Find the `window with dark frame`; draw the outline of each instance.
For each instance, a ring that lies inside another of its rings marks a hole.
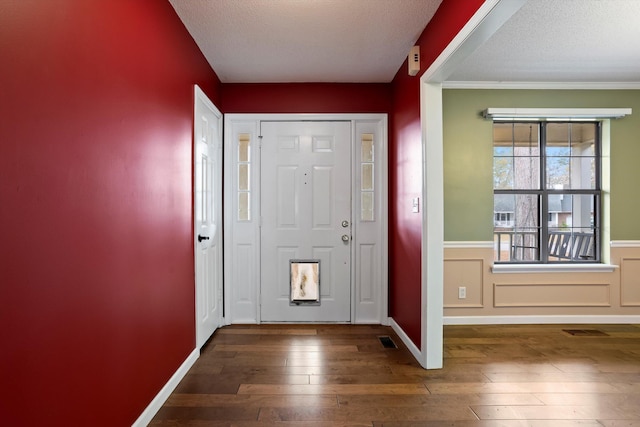
[[[498,263],[600,263],[600,203],[601,199],[600,148],[600,122],[556,122],[546,121],[506,122],[494,121],[493,126],[494,229],[494,260]]]

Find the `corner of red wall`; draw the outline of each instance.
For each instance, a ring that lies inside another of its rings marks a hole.
[[[421,230],[421,216],[411,212],[412,198],[422,197],[422,135],[420,119],[420,77],[435,60],[484,2],[484,0],[443,0],[431,21],[427,25],[416,43],[421,47],[421,69],[418,76],[412,77],[407,74],[407,61],[400,67],[392,83],[393,91],[390,133],[390,210],[389,230],[390,240],[390,261],[389,314],[419,349],[421,345],[421,320],[422,316],[421,297],[421,247],[422,243]]]

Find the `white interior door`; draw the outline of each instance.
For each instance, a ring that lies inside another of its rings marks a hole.
[[[261,167],[260,183],[261,199],[261,321],[330,322],[349,322],[351,318],[351,122],[261,122]],[[320,276],[314,277],[310,270],[306,288],[302,293],[307,296],[300,299],[300,281],[292,291],[291,279],[304,269],[292,273],[291,260],[318,262]],[[313,302],[317,291],[320,301]],[[319,291],[314,287],[319,282]],[[292,293],[296,301],[292,302]]]
[[[194,135],[194,239],[196,294],[196,343],[198,348],[202,347],[220,324],[222,315],[222,238],[222,128],[221,123],[222,115],[201,90],[196,85],[195,94]]]

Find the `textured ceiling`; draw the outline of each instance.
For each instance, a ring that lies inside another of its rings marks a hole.
[[[410,49],[438,8],[442,0],[169,0],[209,62],[223,82],[390,82],[403,63]],[[463,50],[469,55],[460,61],[446,79],[446,84],[454,85],[459,82],[502,83],[507,82],[640,83],[640,0],[528,0],[512,17],[476,49]]]
[[[489,40],[463,61],[456,71],[448,77],[447,81],[524,82],[599,82],[603,83],[640,82],[640,0],[528,0]]]
[[[241,82],[245,83],[266,82],[390,82],[406,58],[411,48],[443,0],[169,0],[188,30],[223,83]]]

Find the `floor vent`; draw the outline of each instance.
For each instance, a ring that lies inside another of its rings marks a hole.
[[[592,330],[570,329],[563,329],[563,332],[573,336],[610,336],[607,334],[599,330]]]
[[[382,344],[384,348],[397,348],[396,344],[393,341],[389,336],[382,336],[378,338]]]

